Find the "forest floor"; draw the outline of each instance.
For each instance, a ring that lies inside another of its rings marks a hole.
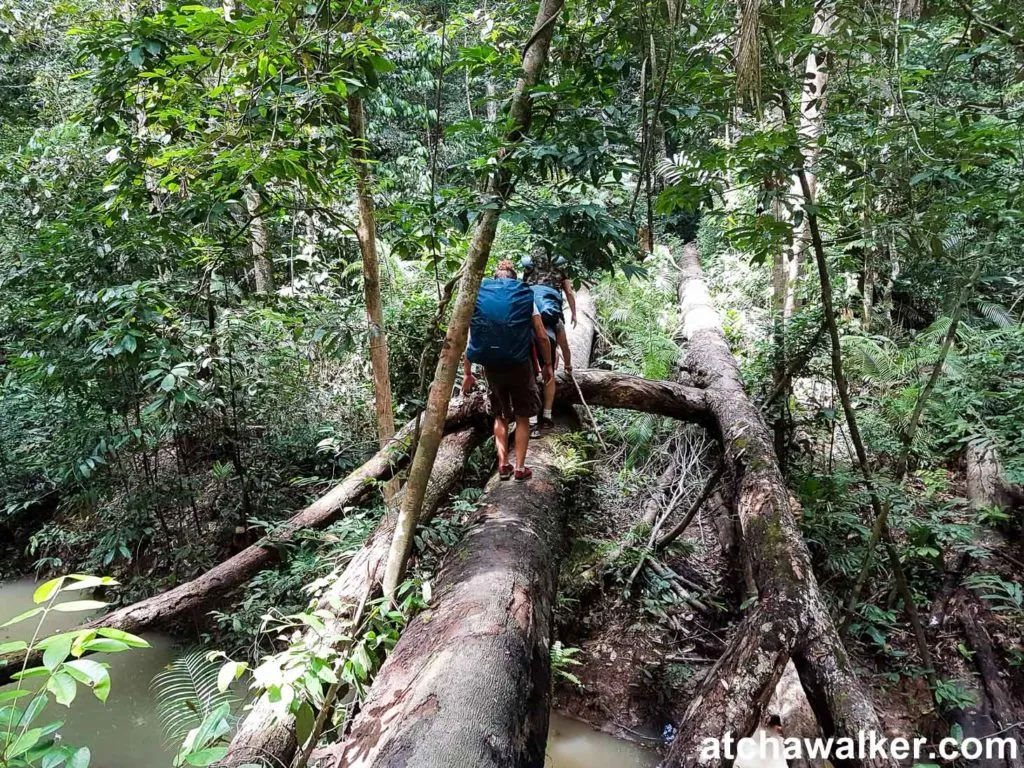
[[[565,670],[580,682],[556,674],[553,708],[617,737],[656,747],[662,743],[666,727],[675,721],[678,703],[687,698],[721,651],[724,635],[719,632],[729,617],[719,610],[706,617],[678,601],[646,567],[639,573],[628,594],[626,583],[637,561],[637,549],[623,552],[600,580],[584,575],[638,527],[649,493],[647,488],[624,490],[619,468],[603,460],[597,461],[587,489],[575,502],[570,524],[572,548],[563,562],[560,579],[562,588],[556,608],[555,639],[568,649],[579,649]],[[679,543],[661,562],[709,583],[711,595],[720,594],[729,575],[709,513],[705,510],[695,519]],[[700,487],[705,479],[692,478],[690,482]]]
[[[607,557],[637,529],[653,489],[650,480],[633,488],[621,463],[602,458],[593,462],[592,475],[573,498],[570,535],[571,549],[563,561],[555,620],[555,639],[571,652],[572,662],[557,664],[553,708],[615,736],[657,747],[706,672],[721,653],[730,623],[741,613],[743,575],[724,551],[719,539],[714,512],[706,505],[682,537],[681,545],[660,559],[664,565],[707,587],[697,596],[712,609],[707,615],[677,602],[646,567],[627,591],[627,581],[636,564],[638,548],[629,548],[608,566]],[[916,655],[912,633],[894,624],[884,646],[855,641],[847,645],[870,688],[885,730],[890,736],[928,734],[937,740],[948,735],[953,725],[953,714],[940,715],[924,678],[907,665]],[[956,621],[947,621],[929,632],[936,663],[945,678],[962,683],[963,692],[978,694],[972,683],[977,674]],[[1001,572],[1009,579],[1021,547],[1006,537],[987,530],[976,543],[990,554],[967,569]],[[977,617],[996,648],[1020,647],[1019,628],[982,599]],[[802,716],[793,709],[808,706],[802,695],[781,688],[773,707],[787,709],[793,719]],[[1017,699],[1024,690],[1022,669],[1007,666],[1007,685]],[[894,609],[895,595],[888,591],[871,596],[873,604]],[[950,473],[950,503],[964,496],[956,471]],[[605,562],[604,578],[595,578],[591,568]],[[683,482],[699,488],[706,478],[692,477]],[[683,515],[677,508],[666,527]],[[942,567],[948,572],[956,566],[949,562]]]

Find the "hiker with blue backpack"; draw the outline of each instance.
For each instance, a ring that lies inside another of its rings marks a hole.
[[[540,399],[532,358],[534,339],[539,339],[540,358],[543,362],[542,378],[546,386],[552,379],[552,362],[551,347],[530,287],[518,280],[512,261],[500,262],[493,278],[482,281],[470,326],[469,340],[465,357],[463,391],[471,391],[477,382],[471,368],[474,363],[483,365],[494,421],[494,434],[498,458],[498,472],[501,480],[525,481],[532,477],[532,471],[525,463],[529,440],[530,419],[538,414]],[[515,465],[509,463],[508,448],[509,424],[515,420]]]
[[[572,375],[572,360],[564,323],[563,294],[570,309],[572,326],[576,326],[577,321],[575,295],[570,281],[564,271],[566,263],[564,257],[558,256],[552,259],[547,256],[542,246],[536,246],[530,255],[524,256],[521,261],[524,271],[524,281],[532,288],[552,352],[552,368],[557,366],[557,350],[561,348],[565,372]],[[553,407],[556,389],[556,382],[552,379],[545,384],[542,412],[539,419],[531,421],[532,436],[538,437],[541,429],[553,426]]]

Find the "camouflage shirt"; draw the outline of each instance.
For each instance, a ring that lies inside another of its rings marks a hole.
[[[551,287],[561,292],[563,288],[564,281],[567,279],[566,274],[557,267],[545,260],[542,261],[538,260],[534,265],[524,272],[524,281],[529,285],[543,285]]]

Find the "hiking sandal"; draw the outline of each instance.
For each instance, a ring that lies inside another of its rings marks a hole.
[[[499,479],[502,481],[506,481],[512,478],[514,471],[513,465],[509,464],[501,465],[498,469]]]
[[[533,474],[531,468],[527,467],[522,467],[524,468],[514,470],[514,477],[516,482],[523,482],[532,478]]]

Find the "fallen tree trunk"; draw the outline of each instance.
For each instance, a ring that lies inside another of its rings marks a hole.
[[[857,738],[858,731],[882,731],[871,701],[855,673],[820,594],[805,543],[794,519],[795,506],[779,470],[771,438],[762,416],[745,393],[738,368],[701,275],[696,245],[684,247],[680,293],[684,335],[688,343],[683,365],[696,379],[706,383],[705,399],[722,441],[727,473],[735,487],[736,508],[743,536],[743,551],[758,591],[758,602],[739,628],[687,707],[666,763],[670,766],[721,765],[722,759],[709,759],[701,750],[705,738],[748,735],[754,731],[791,655],[825,734]],[[895,765],[893,761],[868,759],[863,765]]]
[[[294,717],[277,718],[275,706],[261,697],[240,725],[231,742],[228,752],[217,765],[221,768],[234,768],[246,765],[275,766],[290,765],[298,748]],[[367,592],[380,582],[397,518],[396,514],[388,513],[379,523],[367,542],[349,562],[344,571],[321,598],[320,603],[334,614],[334,622],[328,621],[324,635],[335,636],[341,634],[342,625]],[[466,429],[447,435],[442,441],[425,497],[420,525],[427,523],[461,477],[469,455],[482,439],[482,430]],[[306,632],[315,641],[318,632],[311,629]]]
[[[380,671],[346,740],[315,753],[313,764],[325,768],[363,768],[393,766],[500,768],[542,768],[546,746],[550,689],[549,647],[551,618],[565,525],[555,466],[554,433],[531,443],[528,461],[535,473],[528,483],[502,482],[493,476],[487,487],[479,517],[437,579],[435,607],[412,620]],[[592,301],[585,295],[577,326],[567,330],[575,366],[587,367],[595,327]]]
[[[994,507],[1004,511],[1024,505],[1024,490],[1007,482],[1003,474],[1003,468],[997,448],[990,444],[969,443],[965,452],[967,495],[973,508]]]
[[[196,578],[165,592],[101,616],[87,623],[83,627],[105,627],[135,633],[169,625],[187,615],[203,610],[232,589],[237,588],[260,571],[271,566],[278,560],[281,545],[288,543],[298,530],[323,528],[340,519],[348,509],[366,499],[378,482],[389,480],[408,460],[407,452],[415,429],[415,419],[398,432],[392,441],[327,494],[295,515],[274,532]],[[483,414],[483,399],[478,397],[468,397],[452,403],[448,413],[450,428],[462,427]],[[10,681],[10,675],[19,670],[25,662],[25,653],[0,656],[0,685]],[[41,662],[41,653],[28,658],[30,667]]]
[[[571,377],[562,370],[556,376],[557,387],[556,400],[563,404],[581,404],[580,392],[588,405],[641,411],[692,422],[709,422],[707,401],[703,390],[666,381],[656,381],[626,374],[591,369],[574,371]]]
[[[564,530],[564,509],[560,503],[550,435],[531,445],[530,460],[535,475],[529,483],[500,482],[495,476],[488,484],[479,518],[438,578],[434,608],[414,618],[380,671],[346,741],[316,753],[313,764],[325,768],[361,768],[406,765],[410,766],[537,767],[543,766],[550,690],[549,641],[551,612],[556,590],[557,568]]]
[[[978,698],[975,706],[960,710],[956,719],[963,728],[965,737],[983,739],[994,734],[1016,739],[1021,744],[1024,731],[1020,728],[1022,712],[1003,680],[1003,675],[994,650],[992,641],[979,615],[982,610],[977,597],[965,591],[957,614],[972,652],[972,657],[979,674],[977,687],[974,692]],[[1009,753],[997,759],[995,755],[976,764],[989,768],[1004,766],[1008,768],[1024,768],[1024,755]]]

